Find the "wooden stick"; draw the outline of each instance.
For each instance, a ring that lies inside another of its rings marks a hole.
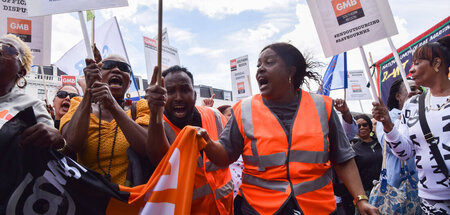
[[[44,69],[43,65],[40,65],[41,72],[43,81],[44,89],[45,93],[45,97],[46,103],[48,102],[47,87],[45,77]]]
[[[158,41],[157,60],[158,71],[157,80],[157,84],[160,85],[162,84],[161,79],[161,71],[162,65],[161,61],[162,55],[162,14],[163,4],[162,0],[159,0],[158,17]],[[162,122],[162,112],[160,109],[157,114],[157,118],[156,120],[157,124],[161,124]]]

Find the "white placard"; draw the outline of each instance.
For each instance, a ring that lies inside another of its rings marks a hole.
[[[26,6],[31,0],[23,0],[11,1],[5,0],[0,2],[1,11],[0,16],[0,35],[13,34],[22,39],[29,47],[34,57],[33,60],[33,64],[38,65],[50,65],[51,41],[51,16],[39,17],[28,17],[28,12]]]
[[[128,6],[128,0],[34,0],[27,2],[27,7],[29,12],[29,16],[40,16],[52,14],[64,13],[100,9],[117,7]]]
[[[230,60],[231,75],[232,88],[233,98],[234,101],[238,101],[244,98],[248,97],[252,95],[250,81],[250,73],[249,68],[248,55],[244,56]]]
[[[363,45],[394,35],[398,33],[394,19],[389,5],[388,0],[307,0],[324,53],[327,58]]]
[[[362,70],[359,70],[355,71],[349,71],[348,78],[348,87],[346,91],[347,100],[371,100],[372,98],[369,88],[367,86],[367,80]]]
[[[148,80],[151,80],[153,73],[154,67],[157,66],[157,49],[158,45],[156,40],[149,38],[144,36],[144,49]],[[177,49],[171,46],[167,45],[163,45],[162,48],[162,57],[161,61],[162,65],[161,71],[163,71],[168,68],[175,65],[180,65],[180,62],[178,53]]]

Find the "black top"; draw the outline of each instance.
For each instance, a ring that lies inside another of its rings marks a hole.
[[[355,161],[357,165],[363,186],[365,191],[370,191],[373,186],[373,180],[379,180],[382,164],[382,150],[381,146],[376,138],[372,138],[372,142],[364,142],[359,139],[352,140],[352,142],[355,141],[355,142],[352,146],[356,154]]]

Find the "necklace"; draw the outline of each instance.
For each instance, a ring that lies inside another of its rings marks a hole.
[[[450,99],[448,98],[446,102],[440,106],[437,107],[439,108],[432,108],[431,105],[431,92],[429,92],[428,99],[428,103],[427,107],[428,111],[439,111],[443,108],[445,107],[450,103]]]
[[[96,155],[97,159],[97,164],[100,170],[104,173],[104,177],[109,181],[111,181],[111,177],[110,172],[112,164],[112,159],[114,155],[114,151],[116,140],[117,133],[118,129],[118,124],[116,124],[113,142],[112,147],[111,155],[110,156],[108,168],[108,172],[107,172],[101,167],[100,162],[99,154],[101,142],[101,109],[100,102],[98,106],[99,112],[99,120],[98,139],[98,143]]]

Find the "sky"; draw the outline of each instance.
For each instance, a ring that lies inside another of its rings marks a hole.
[[[259,91],[255,78],[258,55],[263,47],[274,42],[289,42],[295,46],[303,53],[310,53],[316,61],[321,61],[327,65],[332,58],[325,58],[319,40],[306,0],[172,0],[164,1],[163,26],[167,28],[170,45],[178,49],[180,64],[193,73],[196,86],[201,84],[231,91],[230,60],[241,56],[248,55],[249,59],[252,89],[254,93]],[[144,54],[143,35],[152,38],[157,34],[157,18],[158,0],[128,0],[130,6],[119,8],[96,10],[96,26],[116,15],[134,74],[147,78]],[[392,37],[394,45],[398,48],[450,15],[450,4],[448,0],[389,0],[399,34]],[[82,38],[81,28],[76,13],[52,15],[52,40],[51,63],[55,62]],[[384,39],[364,46],[367,56],[370,51],[374,61],[378,60],[391,53],[388,41]],[[353,70],[364,70],[360,50],[355,49],[348,52],[348,69]],[[348,101],[351,111],[361,111],[359,102]],[[369,113],[371,108],[370,101],[362,101],[363,111]],[[336,90],[331,93],[332,98],[343,98],[343,90]],[[322,75],[326,67],[316,71]],[[313,85],[312,90],[318,87]]]

